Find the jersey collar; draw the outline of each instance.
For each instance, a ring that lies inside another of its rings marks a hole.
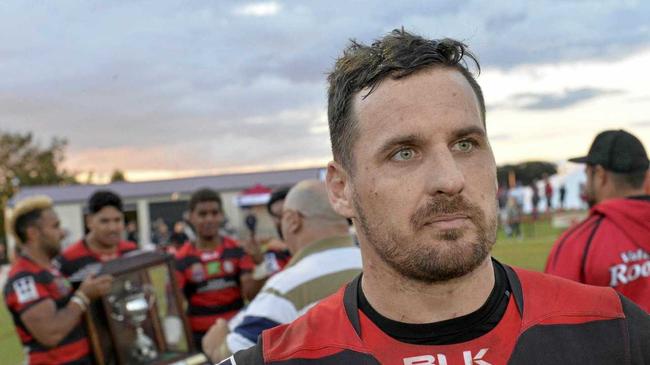
[[[362,274],[359,274],[354,280],[347,285],[344,292],[343,301],[345,311],[347,316],[357,335],[361,338],[361,329],[359,316],[358,299],[358,288],[361,283]],[[515,272],[509,265],[501,264],[505,270],[507,279],[514,296],[515,302],[520,315],[523,319],[523,293],[520,281]],[[493,258],[494,261],[498,262],[497,260]]]

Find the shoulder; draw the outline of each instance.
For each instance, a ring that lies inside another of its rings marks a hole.
[[[11,268],[7,276],[5,287],[5,292],[10,291],[12,287],[19,286],[23,283],[23,284],[47,282],[50,275],[45,270],[41,270],[25,260],[19,259]]]
[[[523,300],[523,329],[545,323],[554,323],[560,318],[567,323],[585,322],[609,319],[619,319],[625,317],[620,298],[612,288],[587,285],[555,276],[539,273],[517,268],[513,268],[520,282]]]
[[[518,280],[511,280],[512,287],[522,318],[518,339],[510,359],[511,363],[529,363],[533,358],[539,363],[563,363],[618,364],[641,363],[650,358],[647,344],[650,339],[648,315],[610,288],[585,285],[564,279],[514,268]]]
[[[231,237],[223,236],[221,245],[223,250],[222,253],[222,259],[238,259],[247,255],[244,250],[241,246],[238,241]]]
[[[361,271],[362,266],[360,252],[357,247],[347,247],[330,249],[307,256],[293,265],[286,268],[269,279],[265,288],[277,291],[283,294],[294,292],[307,291],[318,296],[318,292],[322,292],[321,299],[334,293],[341,287],[353,280]]]
[[[60,257],[66,260],[73,260],[85,256],[89,254],[87,249],[82,239],[72,244],[67,247],[61,252]]]
[[[222,236],[222,244],[224,247],[225,248],[239,248],[241,247],[238,241],[235,239],[229,236]]]
[[[138,248],[137,244],[131,241],[128,241],[124,240],[119,242],[119,251],[121,252],[125,252],[132,251],[138,249]]]
[[[589,216],[582,221],[566,230],[559,238],[555,244],[574,244],[577,242],[584,243],[588,240],[590,235],[597,229],[605,218],[603,215],[591,213]]]
[[[198,254],[194,248],[194,246],[191,242],[187,242],[177,250],[175,254],[175,258],[177,269],[183,270],[191,265],[200,261]]]
[[[545,272],[572,278],[578,280],[578,272],[579,266],[578,264],[583,257],[587,245],[594,239],[594,235],[598,232],[604,216],[597,214],[590,214],[586,219],[571,227],[561,234],[554,244],[548,256]]]
[[[10,310],[20,312],[24,311],[28,306],[48,297],[48,292],[47,287],[52,282],[53,276],[46,270],[42,269],[38,269],[33,265],[23,264],[21,265],[15,265],[8,277],[3,290],[4,298],[7,305]]]
[[[194,245],[190,242],[188,241],[176,250],[175,256],[177,259],[181,259],[187,256],[194,255],[195,255]]]
[[[344,308],[343,299],[344,288],[341,288],[337,293],[321,301],[305,314],[289,324],[282,325],[263,332],[262,337],[264,359],[269,363],[303,357],[312,358],[327,357],[345,350],[351,350],[361,352],[366,352],[362,342],[349,320]]]

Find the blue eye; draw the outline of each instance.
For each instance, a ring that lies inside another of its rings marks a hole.
[[[471,141],[467,140],[463,140],[456,143],[454,146],[455,149],[461,152],[469,152],[474,148],[475,144]]]
[[[392,160],[399,161],[407,161],[413,158],[415,154],[414,150],[410,148],[406,148],[398,151],[392,156]]]

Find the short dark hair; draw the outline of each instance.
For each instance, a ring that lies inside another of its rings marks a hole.
[[[42,209],[35,209],[19,216],[16,220],[13,228],[16,235],[21,242],[25,243],[27,240],[27,229],[38,225],[38,222],[41,217],[44,210]]]
[[[276,202],[285,199],[291,187],[283,187],[277,189],[273,191],[267,204],[267,210],[270,215],[274,215],[273,214],[271,210],[271,206]]]
[[[608,171],[613,178],[614,185],[621,188],[639,189],[643,187],[645,181],[647,170],[642,170],[628,173],[617,173],[610,171]]]
[[[221,196],[215,191],[209,188],[203,188],[194,192],[191,196],[188,204],[190,212],[194,210],[199,203],[206,202],[217,202],[219,206],[219,210],[222,211],[222,206],[223,208]]]
[[[447,38],[436,40],[430,40],[407,32],[403,29],[396,29],[368,46],[352,40],[350,45],[345,49],[343,54],[336,62],[334,69],[328,76],[329,87],[328,94],[328,117],[333,157],[346,168],[353,169],[352,147],[357,138],[356,121],[352,115],[353,96],[358,92],[367,88],[368,92],[364,97],[370,95],[385,78],[399,79],[406,77],[418,71],[434,66],[449,67],[458,71],[465,77],[476,94],[481,111],[481,116],[485,126],[485,104],[482,91],[468,67],[467,58],[475,64],[478,73],[480,73],[480,66],[476,58],[462,42]]]
[[[115,208],[121,212],[123,211],[123,204],[121,198],[115,193],[109,190],[98,190],[92,194],[88,201],[88,214],[94,214],[98,212],[104,208],[104,207],[111,206]]]

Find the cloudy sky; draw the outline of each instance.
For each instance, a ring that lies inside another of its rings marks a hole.
[[[114,168],[125,170],[129,179],[136,180],[225,172],[323,165],[330,157],[326,117],[325,76],[350,37],[366,43],[398,26],[432,38],[449,37],[464,40],[478,54],[483,68],[480,78],[488,106],[488,130],[499,163],[539,159],[557,161],[585,153],[595,134],[607,128],[628,128],[650,147],[650,1],[605,0],[601,1],[349,1],[171,1],[163,0],[141,1],[35,1],[5,0],[0,3],[0,131],[32,131],[44,144],[53,136],[68,138],[66,168],[79,172],[95,171],[95,178],[106,178]]]

